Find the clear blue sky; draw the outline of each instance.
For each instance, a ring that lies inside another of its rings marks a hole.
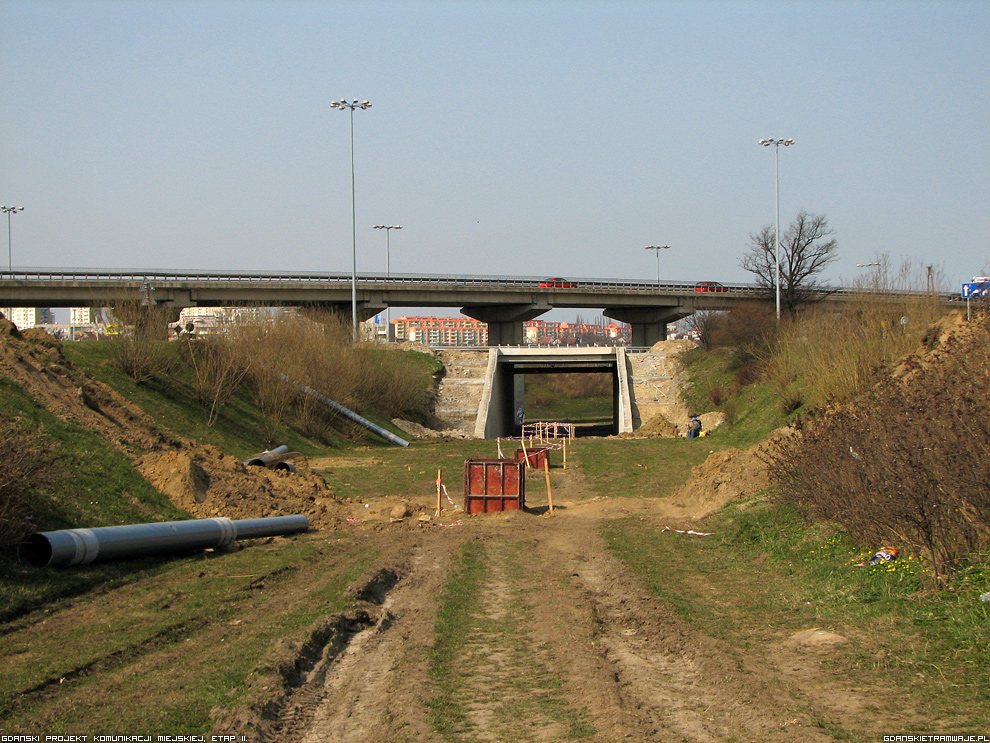
[[[374,108],[354,113],[358,272],[385,271],[385,236],[373,224],[402,224],[391,236],[391,271],[656,279],[656,256],[645,245],[671,244],[660,256],[664,279],[750,281],[738,264],[752,233],[774,220],[774,150],[757,145],[762,137],[794,137],[796,144],[780,151],[780,220],[785,227],[800,210],[829,216],[840,254],[826,278],[846,283],[879,254],[942,268],[952,289],[990,266],[990,1],[858,2],[521,2],[416,0],[344,2],[3,0],[0,11],[0,203],[25,207],[11,222],[14,266],[340,271],[352,269],[349,114],[329,108],[333,99],[369,99]]]

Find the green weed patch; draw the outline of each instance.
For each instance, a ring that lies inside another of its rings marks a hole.
[[[743,510],[728,509],[696,529],[715,533],[710,537],[692,537],[663,531],[638,520],[611,521],[603,528],[608,547],[641,576],[650,589],[672,606],[684,620],[746,652],[765,652],[768,645],[811,627],[824,627],[855,639],[832,670],[846,675],[851,685],[869,683],[910,689],[932,719],[951,719],[961,732],[980,733],[990,724],[990,652],[990,628],[987,605],[978,598],[985,585],[987,566],[973,565],[971,579],[958,581],[949,591],[925,592],[925,562],[910,554],[878,566],[857,567],[871,556],[856,547],[843,535],[819,526],[807,526],[792,509],[758,506]]]
[[[594,736],[596,729],[582,720],[581,714],[568,705],[560,678],[528,634],[519,630],[527,626],[533,609],[528,598],[535,589],[520,577],[528,574],[521,568],[526,545],[516,542],[499,542],[486,546],[474,541],[463,546],[461,556],[449,579],[439,605],[435,629],[436,642],[429,659],[430,675],[437,693],[426,702],[433,728],[448,741],[470,740],[474,726],[469,712],[482,704],[489,709],[503,740],[528,739],[534,728],[557,730],[555,739],[572,740]]]
[[[134,574],[128,584],[79,606],[52,604],[43,616],[30,617],[0,637],[0,652],[7,660],[0,681],[0,727],[7,729],[40,729],[73,732],[106,728],[109,720],[117,731],[208,733],[213,723],[209,712],[215,707],[233,708],[247,688],[246,679],[254,669],[262,668],[277,639],[300,637],[315,620],[342,610],[351,602],[345,591],[368,566],[375,554],[355,544],[320,537],[285,540],[275,549],[252,543],[236,553],[204,555],[160,565],[154,574]],[[283,601],[281,596],[304,589],[306,601]],[[319,571],[303,571],[299,566],[320,563]],[[52,625],[64,626],[53,643]],[[125,613],[114,609],[121,605],[129,606]]]

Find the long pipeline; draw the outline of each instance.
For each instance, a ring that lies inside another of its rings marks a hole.
[[[65,530],[32,534],[16,548],[19,562],[38,567],[50,566],[65,567],[88,564],[97,561],[138,557],[150,555],[227,547],[237,539],[256,538],[304,532],[310,527],[308,517],[301,515],[234,520],[222,517],[206,519]]]
[[[279,374],[280,378],[296,387],[306,394],[358,423],[394,444],[403,447],[409,447],[409,442],[379,426],[308,386],[296,382],[283,374]]]

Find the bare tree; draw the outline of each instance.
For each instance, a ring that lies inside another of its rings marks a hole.
[[[837,241],[828,237],[834,233],[824,215],[810,215],[802,210],[781,237],[780,274],[780,286],[781,304],[791,315],[802,304],[818,300],[832,293],[836,290],[820,284],[817,279],[823,270],[837,258]],[[774,253],[775,247],[775,230],[773,225],[766,225],[757,232],[750,235],[749,251],[741,260],[741,267],[755,275],[757,284],[772,293],[775,287],[776,265]]]
[[[706,349],[712,347],[712,336],[713,332],[720,320],[720,316],[724,313],[710,310],[700,310],[685,318],[680,321],[680,325],[686,332],[694,334],[701,345]]]

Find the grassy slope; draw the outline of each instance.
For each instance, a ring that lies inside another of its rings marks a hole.
[[[188,514],[176,507],[139,475],[125,455],[88,430],[56,418],[23,394],[19,387],[4,377],[0,377],[0,415],[15,417],[40,424],[58,447],[58,465],[63,469],[51,489],[33,494],[35,509],[34,529],[38,531],[56,530],[80,525],[99,526],[188,518]],[[132,579],[143,571],[154,571],[161,562],[152,559],[142,560],[129,566],[110,563],[79,571],[25,569],[16,563],[8,553],[0,556],[0,620],[37,606],[99,586],[110,587]]]
[[[869,556],[827,525],[809,526],[787,510],[760,503],[731,505],[695,529],[716,533],[713,538],[687,538],[660,531],[636,519],[608,523],[604,532],[611,549],[642,576],[648,585],[677,610],[684,620],[736,646],[741,653],[762,653],[767,643],[811,627],[829,628],[858,639],[835,670],[866,695],[873,685],[909,690],[904,703],[915,705],[923,719],[939,722],[941,732],[984,734],[990,724],[990,607],[978,597],[990,587],[990,561],[983,555],[946,590],[934,591],[924,563],[911,555],[886,567],[854,567]],[[582,464],[603,494],[652,496],[666,494],[687,479],[686,471],[713,450],[756,443],[785,420],[772,390],[766,384],[744,387],[728,404],[735,407],[735,424],[701,440],[633,441],[619,450],[602,441],[581,447]],[[733,382],[720,357],[697,352],[688,369],[692,380],[688,403],[701,412],[711,408],[704,391],[713,383],[730,388]],[[851,731],[827,730],[839,739],[858,740]],[[915,732],[933,732],[930,725]]]
[[[190,517],[141,477],[126,455],[100,439],[93,432],[58,419],[25,395],[14,383],[0,375],[0,414],[42,425],[56,443],[63,472],[52,489],[32,494],[35,510],[34,531],[40,531],[185,519]],[[180,437],[193,439],[239,457],[246,457],[267,448],[261,440],[262,414],[247,396],[240,392],[222,412],[213,426],[206,425],[206,412],[194,402],[191,388],[181,374],[169,384],[138,385],[109,362],[107,344],[83,342],[63,344],[65,355],[89,375],[100,380],[140,406],[162,428]],[[167,559],[148,558],[124,564],[100,563],[82,570],[24,569],[9,554],[0,554],[0,620],[16,616],[48,602],[98,588],[105,590],[157,570]],[[341,439],[329,446],[311,440],[296,430],[285,426],[282,443],[307,455],[323,455],[349,445]],[[394,448],[369,440],[368,448]]]
[[[0,623],[12,633],[0,632],[0,656],[12,659],[0,676],[0,729],[20,729],[43,722],[49,731],[116,720],[127,730],[208,731],[213,706],[235,704],[252,669],[263,663],[276,637],[300,635],[317,619],[348,604],[345,592],[372,557],[366,546],[342,540],[337,548],[293,540],[278,550],[247,549],[204,562],[157,557],[95,564],[70,570],[20,566],[10,554],[0,555]],[[56,443],[64,472],[50,491],[35,493],[37,531],[190,518],[142,478],[125,455],[88,430],[55,418],[9,380],[0,376],[0,414],[40,424]],[[82,343],[65,345],[66,354],[82,368],[141,406],[163,429],[244,456],[259,451],[260,412],[245,398],[236,398],[212,428],[206,425],[202,409],[187,401],[191,398],[180,379],[168,387],[138,386],[106,362],[105,347]],[[256,576],[292,574],[296,565],[337,550],[330,560],[336,568],[305,589],[313,600],[270,612],[264,622],[224,633],[240,603],[256,592]],[[73,611],[73,597],[85,593],[94,601],[121,601],[132,610],[85,617],[54,647],[46,647],[43,632],[31,643],[38,608],[53,616]],[[92,703],[92,688],[102,675],[86,670],[166,662],[134,690],[126,672],[119,681],[107,679],[106,707]],[[210,633],[218,634],[216,649],[193,665],[159,660],[175,652],[183,641]],[[44,687],[55,679],[72,681],[71,692],[54,705],[21,693],[25,689]],[[323,454],[328,449],[286,428],[286,442],[306,454]],[[84,711],[79,710],[76,693],[87,700]],[[144,703],[148,695],[159,701],[155,706]]]
[[[738,646],[741,653],[760,652],[768,639],[813,626],[847,628],[862,640],[850,654],[851,684],[901,686],[931,719],[947,719],[945,730],[985,733],[988,723],[988,605],[977,599],[990,579],[990,571],[976,565],[949,590],[935,594],[923,591],[920,569],[905,561],[891,571],[851,567],[861,556],[842,537],[823,528],[809,528],[787,513],[761,505],[741,510],[732,507],[708,520],[703,527],[718,534],[712,539],[679,538],[634,520],[609,523],[605,533],[613,549],[689,621]],[[663,496],[687,480],[691,467],[704,459],[710,450],[752,444],[783,420],[768,388],[747,388],[737,401],[736,424],[702,440],[592,440],[579,442],[571,451],[597,495]],[[43,422],[79,465],[79,472],[61,483],[47,508],[46,524],[54,529],[89,517],[99,524],[176,517],[174,509],[130,470],[123,457],[106,451],[87,433],[53,419],[1,379],[3,413],[24,415]],[[86,590],[112,592],[154,577],[165,585],[185,579],[189,562],[151,559],[91,566],[77,571],[27,570],[5,560],[0,581],[0,610],[10,614],[44,602],[51,611],[67,605],[62,597]],[[347,454],[376,461],[376,466],[342,469],[334,486],[347,497],[386,493],[415,475],[443,466],[446,479],[459,477],[464,458],[490,455],[491,442],[415,442],[408,450],[367,445]],[[198,409],[149,389],[132,387],[105,365],[99,356],[82,344],[71,348],[74,358],[136,401],[178,435],[193,436],[240,455],[256,451],[249,401],[241,401],[213,428],[203,427]],[[243,680],[244,669],[262,658],[253,654],[228,678],[204,678],[182,692],[190,701],[161,713],[190,730],[205,729],[204,711]],[[249,575],[270,570],[260,552],[244,550],[228,572]],[[221,587],[211,588],[189,605],[190,619],[227,600]],[[151,622],[130,639],[131,646],[146,642],[162,628]],[[691,370],[696,377],[718,373],[718,365],[700,358]],[[336,597],[354,570],[341,561],[341,582],[326,589]],[[324,450],[303,438],[289,441],[291,447],[314,454]],[[167,601],[167,595],[152,592],[140,606],[155,607]],[[298,630],[309,620],[304,606],[301,616],[290,624]],[[0,689],[20,689],[31,680],[19,679]],[[285,559],[306,559],[294,549]],[[249,638],[239,651],[259,645]],[[698,410],[708,409],[699,398]],[[140,725],[158,724],[147,718]]]
[[[220,409],[218,419],[213,426],[207,425],[207,416],[203,408],[196,403],[191,386],[182,371],[167,385],[159,383],[138,385],[110,362],[107,345],[96,342],[64,343],[63,349],[67,357],[93,377],[110,386],[137,404],[162,427],[181,437],[216,446],[225,452],[238,457],[247,457],[265,449],[259,433],[264,430],[263,415],[243,390],[235,394],[230,403]],[[286,426],[281,443],[307,455],[323,454],[327,448],[306,437],[296,430]]]

